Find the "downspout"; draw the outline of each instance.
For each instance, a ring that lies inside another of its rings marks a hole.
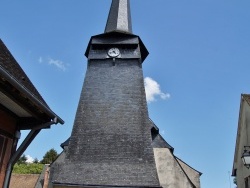
[[[10,179],[13,166],[20,157],[24,152],[32,141],[41,130],[42,129],[52,125],[58,123],[58,120],[56,116],[53,121],[48,122],[44,124],[39,125],[33,128],[26,137],[15,153],[14,153],[9,161],[5,175],[4,183],[3,188],[8,188],[9,186]]]

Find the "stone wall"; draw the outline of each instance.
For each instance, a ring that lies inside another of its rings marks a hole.
[[[185,172],[189,178],[195,186],[196,188],[200,188],[200,176],[201,174],[197,171],[195,170],[191,167],[181,160],[177,158],[176,158],[178,162],[181,166],[182,168]]]
[[[160,183],[160,185],[164,188],[194,188],[194,186],[187,177],[174,156],[168,148],[154,148],[154,152],[156,163],[158,175]]]

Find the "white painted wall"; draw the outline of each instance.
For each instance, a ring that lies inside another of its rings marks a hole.
[[[242,161],[241,158],[242,154],[244,151],[244,146],[250,146],[250,107],[248,103],[244,100],[242,100],[241,105],[241,106],[238,129],[236,146],[234,164],[234,169],[237,169],[237,173],[236,177],[238,186],[238,188],[245,188],[245,177],[246,179],[249,175],[250,177],[250,169],[248,169],[244,166]],[[249,180],[249,185],[250,183],[250,178]]]
[[[193,188],[193,186],[190,182],[179,164],[171,152],[168,148],[154,148],[154,152],[156,163],[158,175],[160,183],[160,185],[164,188]]]

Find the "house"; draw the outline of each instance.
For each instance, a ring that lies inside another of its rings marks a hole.
[[[10,52],[0,38],[0,187],[8,188],[8,186],[12,167],[39,132],[42,129],[50,128],[51,125],[59,123],[64,124],[63,120],[51,110],[44,100]],[[30,132],[17,149],[17,145],[21,130],[30,130]]]
[[[242,94],[241,96],[240,107],[237,133],[235,149],[233,165],[232,174],[232,176],[236,177],[237,184],[238,188],[249,188],[250,186],[250,169],[246,168],[243,163],[242,158],[242,154],[244,153],[245,149],[249,152],[250,140],[250,95],[248,94]]]

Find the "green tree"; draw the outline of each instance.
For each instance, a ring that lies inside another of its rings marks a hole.
[[[37,163],[35,164],[39,163],[39,161],[36,157],[33,162],[33,163]]]
[[[18,159],[17,164],[27,164],[26,160],[27,162],[27,156],[26,158],[25,154],[24,154]]]
[[[43,157],[43,158],[40,162],[40,163],[45,164],[50,164],[57,158],[58,154],[56,150],[55,149],[51,149],[47,152],[46,153]]]
[[[34,163],[26,164],[18,164],[16,163],[13,168],[13,173],[20,174],[41,174],[42,170],[43,170],[44,164],[41,164],[37,163],[39,164]]]

